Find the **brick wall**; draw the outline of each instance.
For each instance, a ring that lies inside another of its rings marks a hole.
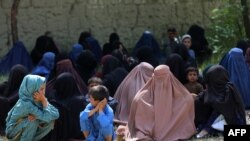
[[[18,13],[18,25],[19,39],[24,42],[25,45],[29,51],[33,48],[37,37],[47,31],[52,31],[54,38],[61,48],[65,49],[69,49],[73,44],[77,42],[79,36],[82,31],[91,31],[95,38],[99,40],[100,44],[103,45],[108,39],[111,32],[117,32],[120,36],[121,40],[127,48],[132,48],[144,30],[151,30],[159,42],[160,43],[166,33],[166,29],[171,26],[175,26],[181,34],[185,33],[191,24],[195,23],[205,27],[210,21],[209,19],[210,11],[221,3],[220,0],[21,0]],[[11,46],[6,45],[11,42],[10,19],[10,10],[13,0],[0,0],[0,54],[1,56],[6,53]]]

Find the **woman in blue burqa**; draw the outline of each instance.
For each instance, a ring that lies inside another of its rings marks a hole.
[[[20,87],[19,92],[19,99],[12,109],[10,110],[6,119],[6,135],[9,140],[13,141],[17,140],[22,141],[37,141],[42,139],[46,135],[53,129],[54,121],[56,119],[59,117],[59,113],[57,109],[48,102],[45,96],[45,78],[37,75],[26,75],[23,80]]]

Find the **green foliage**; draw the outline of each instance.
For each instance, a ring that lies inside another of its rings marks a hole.
[[[8,75],[6,74],[7,75],[2,75],[1,73],[0,78],[0,83],[2,83],[2,82],[7,80],[8,79]]]
[[[209,46],[213,49],[213,53],[212,57],[210,61],[211,64],[215,64],[219,62],[222,57],[230,48],[235,47],[236,44],[238,40],[243,39],[246,37],[245,35],[242,12],[243,9],[239,1],[235,1],[233,2],[228,0],[224,0],[225,2],[222,7],[220,7],[216,8],[211,11],[211,23],[208,27],[207,34],[207,38],[209,42]]]

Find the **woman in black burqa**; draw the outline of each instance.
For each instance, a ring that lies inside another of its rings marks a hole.
[[[246,123],[245,112],[243,103],[239,93],[237,89],[234,84],[229,81],[229,77],[228,73],[223,66],[219,65],[215,65],[208,69],[205,79],[207,89],[201,93],[196,97],[195,104],[195,108],[196,112],[195,121],[196,125],[198,128],[198,132],[197,137],[203,137],[210,134],[219,132],[211,127],[216,118],[220,115],[223,115],[227,124],[230,125],[245,125]]]

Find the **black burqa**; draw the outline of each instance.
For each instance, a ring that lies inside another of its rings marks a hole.
[[[51,141],[67,141],[70,139],[83,139],[83,135],[80,128],[80,121],[79,116],[80,112],[84,110],[86,103],[84,103],[84,96],[80,96],[75,79],[71,73],[66,72],[61,74],[57,77],[55,81],[54,90],[50,95],[52,95],[55,97],[50,100],[51,104],[52,104],[58,108],[60,116],[55,122],[55,124],[54,128],[51,133]]]
[[[0,84],[0,106],[1,104],[0,113],[0,124],[1,128],[4,128],[6,123],[5,124],[5,120],[7,116],[8,111],[13,107],[18,99],[18,91],[24,77],[24,76],[28,74],[28,69],[22,65],[18,64],[12,67],[9,74],[8,80]]]
[[[89,50],[85,50],[81,52],[76,61],[76,66],[78,70],[80,75],[81,75],[81,77],[85,83],[86,84],[88,84],[88,80],[94,75],[97,67],[97,61],[94,54],[90,51]]]
[[[53,38],[49,37],[45,35],[41,35],[43,36],[39,36],[36,41],[35,46],[32,50],[30,54],[31,57],[34,65],[35,67],[38,64],[42,57],[44,53],[49,52],[53,52],[56,56],[59,52],[59,50],[54,41]]]
[[[203,105],[201,103],[203,103],[209,107],[208,110],[209,109],[223,115],[228,125],[229,124],[238,125],[242,125],[246,124],[244,105],[238,91],[234,85],[229,81],[229,76],[227,71],[220,65],[213,65],[208,71],[206,75],[205,81],[207,85],[207,89],[203,92],[203,96],[196,100],[196,103],[198,103],[202,105],[196,105],[196,116],[202,115],[198,112],[203,112],[205,111],[201,111],[200,107],[197,107]]]

